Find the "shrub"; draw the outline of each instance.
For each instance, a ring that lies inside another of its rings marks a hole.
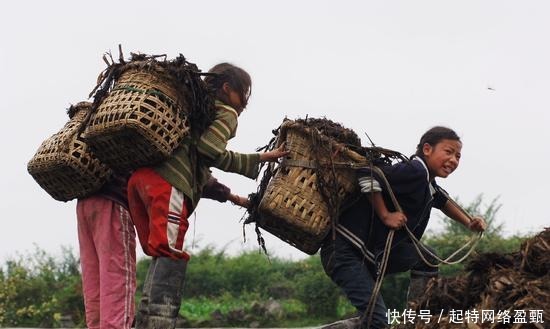
[[[61,326],[62,315],[67,315],[71,317],[73,322],[77,324],[83,324],[84,305],[82,300],[80,275],[78,271],[78,261],[69,249],[63,249],[61,261],[47,255],[43,250],[36,248],[35,252],[8,260],[0,276],[0,326],[22,326],[55,327]]]
[[[340,294],[339,290],[326,275],[323,271],[312,271],[312,272],[299,276],[296,281],[297,290],[296,290],[298,299],[304,303],[310,316],[325,317],[336,317],[338,310],[338,303]]]

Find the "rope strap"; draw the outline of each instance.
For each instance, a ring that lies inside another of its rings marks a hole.
[[[444,264],[450,265],[459,263],[466,259],[473,251],[479,242],[483,235],[482,231],[477,235],[471,237],[469,241],[445,259],[440,258],[440,257],[432,252],[419,240],[416,237],[409,228],[405,225],[406,232],[411,239],[418,254],[425,264],[432,267],[438,267]],[[398,202],[389,183],[382,170],[377,167],[372,167],[372,170],[376,172],[382,179],[385,186],[386,186],[396,210],[396,211],[403,212],[403,211]],[[471,216],[447,194],[445,194],[447,198],[451,203],[471,220],[473,220]],[[452,258],[468,246],[471,248],[460,258],[456,260]],[[422,251],[435,259],[440,263],[434,264],[426,259]]]
[[[406,225],[405,226],[407,233],[411,239],[416,250],[422,260],[428,265],[432,267],[438,267],[442,264],[453,264],[460,263],[471,254],[482,237],[483,233],[473,237],[464,245],[445,259],[442,259],[427,249],[427,247],[418,240]],[[380,291],[387,266],[389,258],[391,247],[395,232],[392,228],[389,233],[386,241],[382,258],[377,273],[377,278],[367,308],[361,317],[361,325],[366,318],[367,320],[367,328],[370,328],[376,300]],[[371,170],[378,174],[386,187],[396,211],[403,212],[383,171],[379,167],[371,166]],[[462,212],[471,220],[473,219],[466,211],[447,195],[449,201]],[[450,260],[457,254],[471,244],[470,248],[466,254],[458,260]],[[421,248],[428,254],[441,263],[433,264],[426,259],[420,248]]]
[[[329,161],[325,162],[321,162],[313,160],[292,159],[288,159],[284,158],[280,164],[281,166],[298,167],[306,168],[311,169],[316,169],[324,167],[343,168],[349,168],[354,169],[367,167],[369,164],[365,162],[364,163],[346,162],[331,162]]]

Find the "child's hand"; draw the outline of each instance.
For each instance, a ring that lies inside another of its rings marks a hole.
[[[390,212],[381,218],[381,219],[384,224],[394,230],[400,229],[406,225],[407,219],[404,213],[400,212]]]
[[[247,208],[250,206],[250,202],[249,202],[248,198],[241,196],[233,194],[230,194],[229,198],[227,199],[230,201],[235,205],[236,205]]]
[[[471,231],[478,232],[482,232],[486,230],[487,225],[483,218],[479,217],[475,216],[477,217],[473,217],[468,226],[468,227]]]
[[[260,154],[260,161],[265,162],[274,162],[278,160],[279,158],[287,156],[290,152],[285,150],[285,143],[283,143],[276,149]]]

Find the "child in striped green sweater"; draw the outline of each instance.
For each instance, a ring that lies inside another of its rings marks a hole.
[[[205,79],[207,85],[216,96],[216,115],[213,121],[200,136],[190,135],[186,137],[168,160],[153,168],[140,168],[133,173],[129,181],[128,190],[130,211],[136,228],[140,243],[145,253],[153,257],[144,287],[143,295],[137,315],[136,328],[174,328],[181,301],[181,292],[189,254],[184,251],[184,238],[189,226],[188,217],[196,207],[205,185],[211,177],[210,167],[215,167],[225,171],[236,173],[252,178],[258,176],[260,162],[275,161],[289,153],[283,147],[264,153],[244,154],[226,150],[228,140],[235,136],[239,114],[245,109],[251,90],[251,78],[245,70],[228,63],[222,63],[213,67]]]

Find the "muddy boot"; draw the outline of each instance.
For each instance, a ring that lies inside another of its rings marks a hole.
[[[146,329],[145,322],[148,316],[148,311],[149,297],[151,289],[151,283],[153,275],[152,273],[155,267],[156,262],[158,258],[153,258],[149,267],[145,278],[142,292],[142,296],[139,303],[138,307],[136,311],[135,324],[135,329]]]
[[[153,260],[148,271],[144,284],[143,295],[138,310],[136,318],[136,329],[174,329],[181,304],[182,292],[187,261],[183,259],[175,260],[165,257],[158,257]]]
[[[425,294],[428,283],[432,277],[428,276],[411,276],[407,296],[407,309],[416,309],[422,296]]]

